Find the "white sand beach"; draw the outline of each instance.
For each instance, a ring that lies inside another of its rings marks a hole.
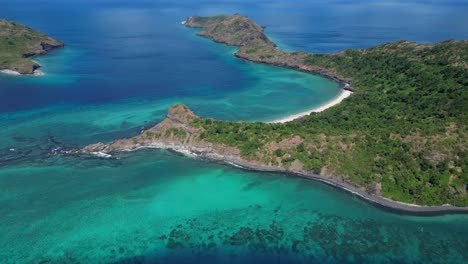
[[[268,122],[269,123],[283,123],[294,120],[301,117],[308,115],[313,112],[321,112],[342,102],[345,98],[349,97],[352,93],[351,91],[346,90],[342,90],[342,91],[336,98],[329,102],[323,105],[307,111],[302,112],[292,115],[279,119]]]

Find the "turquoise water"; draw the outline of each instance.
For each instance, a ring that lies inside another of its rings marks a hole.
[[[177,103],[184,103],[199,115],[226,120],[269,121],[318,106],[336,97],[340,92],[340,86],[332,81],[305,73],[243,61],[232,56],[236,48],[213,43],[209,40],[196,37],[194,31],[184,28],[187,38],[212,49],[211,60],[218,60],[226,66],[235,70],[247,83],[231,91],[220,90],[207,86],[192,86],[189,78],[186,85],[175,92],[171,92],[171,88],[164,88],[165,95],[158,97],[149,96],[145,97],[141,96],[96,103],[81,103],[73,102],[49,104],[45,107],[36,107],[30,110],[19,110],[12,112],[0,113],[0,135],[3,139],[0,143],[0,150],[6,154],[0,158],[0,163],[10,164],[15,160],[24,160],[45,155],[54,147],[80,147],[100,141],[108,142],[118,138],[134,136],[145,127],[153,125],[164,118],[169,107]],[[6,101],[5,107],[11,105],[8,100],[9,92],[17,94],[22,105],[24,100],[47,102],[37,99],[43,96],[49,98],[49,92],[64,90],[58,93],[80,93],[74,86],[82,87],[81,80],[88,77],[83,74],[71,74],[64,70],[70,66],[65,63],[83,55],[72,47],[63,50],[55,51],[50,55],[36,59],[44,65],[43,70],[47,75],[42,77],[0,75],[0,81],[4,80],[7,86],[0,89],[7,94],[1,99]],[[108,80],[98,73],[93,76],[103,82]],[[32,89],[26,97],[23,89]],[[180,78],[186,78],[182,72]],[[11,148],[17,150],[12,153]],[[216,83],[221,81],[215,78]]]
[[[421,41],[436,41],[448,38],[465,39],[466,5],[437,3],[438,8],[430,9],[424,4],[403,4],[387,7],[364,1],[353,8],[345,3],[329,4],[275,1],[187,1],[179,4],[169,1],[138,1],[133,3],[114,1],[42,1],[40,15],[33,0],[1,1],[0,16],[32,25],[64,41],[68,47],[37,59],[43,65],[44,77],[23,77],[0,75],[0,257],[0,263],[259,263],[466,263],[468,258],[468,215],[452,215],[425,217],[399,215],[375,207],[349,194],[320,183],[280,174],[251,172],[181,156],[168,151],[152,150],[120,154],[112,159],[50,156],[50,150],[59,147],[69,148],[131,136],[163,119],[167,108],[174,103],[185,103],[198,114],[226,120],[268,121],[309,109],[335,97],[340,90],[337,84],[317,76],[243,61],[231,56],[235,49],[194,36],[195,32],[177,23],[192,14],[244,13],[267,26],[267,32],[283,49],[328,52],[353,47],[365,47],[402,38]]]
[[[0,223],[0,256],[4,262],[71,262],[90,263],[129,260],[137,261],[166,260],[176,261],[180,258],[193,261],[217,257],[219,264],[228,261],[308,261],[315,260],[323,262],[431,262],[461,263],[467,259],[467,216],[457,215],[434,217],[421,217],[403,216],[382,211],[348,194],[319,183],[279,174],[255,173],[183,157],[166,151],[155,150],[124,154],[115,159],[106,160],[54,157],[34,164],[10,166],[1,170]]]

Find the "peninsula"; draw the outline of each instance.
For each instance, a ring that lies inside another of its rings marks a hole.
[[[304,52],[287,52],[277,49],[275,45],[264,33],[262,28],[247,17],[236,14],[231,16],[189,17],[185,26],[202,28],[198,35],[210,38],[217,42],[238,46],[235,56],[251,61],[290,68],[322,76],[343,83],[343,87],[355,93],[339,104],[324,111],[284,123],[238,122],[221,121],[197,116],[186,105],[176,105],[170,108],[165,120],[132,138],[117,140],[109,144],[98,143],[70,153],[79,154],[111,155],[118,152],[137,150],[141,148],[164,148],[191,154],[211,160],[220,161],[254,170],[286,172],[325,182],[354,193],[380,205],[401,211],[423,213],[468,212],[468,158],[466,154],[468,109],[468,41],[450,40],[435,44],[421,44],[405,41],[399,41],[361,50],[348,50],[332,54],[312,54]]]
[[[36,31],[24,25],[6,20],[0,20],[0,71],[9,73],[26,74],[33,74],[40,66],[38,63],[31,60],[32,57],[45,54],[52,49],[64,47],[63,43],[44,34]]]

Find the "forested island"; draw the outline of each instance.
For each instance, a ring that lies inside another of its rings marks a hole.
[[[32,57],[45,54],[52,49],[64,47],[63,43],[48,36],[32,29],[24,25],[18,23],[0,19],[0,70],[6,70],[13,73],[26,74],[33,74],[35,70],[41,66],[38,63],[31,60]]]
[[[282,124],[255,122],[231,122],[199,117],[184,105],[175,105],[169,109],[167,119],[133,138],[117,140],[110,144],[98,143],[73,152],[77,154],[94,154],[103,155],[149,147],[171,149],[183,152],[189,152],[200,157],[229,163],[256,170],[287,172],[329,183],[356,193],[370,200],[385,206],[406,211],[467,211],[468,159],[466,155],[468,108],[468,41],[450,40],[434,44],[421,44],[405,41],[399,41],[360,50],[351,49],[333,54],[317,54],[281,51],[264,33],[262,28],[247,17],[236,14],[232,16],[188,17],[186,25],[203,29],[198,35],[210,38],[215,41],[240,47],[235,56],[252,61],[285,67],[320,75],[346,84],[355,93],[340,104],[324,111]]]

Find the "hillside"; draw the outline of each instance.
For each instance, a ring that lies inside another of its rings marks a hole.
[[[44,34],[36,31],[26,26],[13,22],[5,20],[0,20],[0,70],[4,69],[11,70],[24,74],[32,74],[36,69],[40,67],[37,63],[33,62],[30,58],[39,55],[45,54],[51,49],[63,47],[63,43]]]
[[[186,106],[176,106],[170,109],[166,120],[132,139],[120,140],[108,145],[98,144],[89,146],[80,153],[102,152],[107,153],[150,146],[192,151],[210,159],[221,160],[261,170],[284,171],[319,178],[346,188],[351,187],[370,197],[383,197],[402,202],[423,205],[437,205],[450,204],[458,206],[468,206],[467,188],[468,184],[468,158],[466,154],[468,111],[468,41],[446,41],[435,44],[420,44],[404,41],[398,41],[363,50],[348,50],[334,54],[310,54],[303,52],[286,52],[276,49],[275,45],[264,35],[263,29],[246,17],[236,15],[208,18],[190,17],[186,26],[205,28],[199,34],[219,42],[239,46],[236,56],[253,61],[297,69],[350,84],[355,93],[340,104],[325,111],[283,124],[228,122],[195,116]]]

